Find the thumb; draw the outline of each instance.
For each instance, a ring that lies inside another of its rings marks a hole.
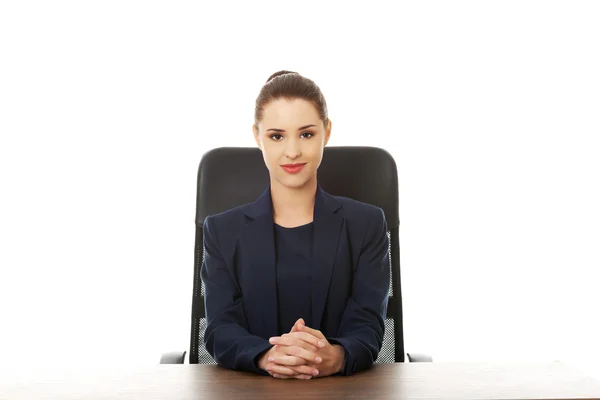
[[[290,332],[290,333],[299,332],[298,325],[305,325],[305,323],[303,319],[301,318],[299,319],[298,319],[292,328]]]

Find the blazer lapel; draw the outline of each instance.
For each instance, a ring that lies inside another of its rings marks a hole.
[[[330,288],[331,279],[335,261],[343,219],[340,214],[335,212],[341,207],[341,203],[318,187],[315,199],[314,218],[313,255],[312,286],[311,290],[312,308],[312,323],[311,327],[315,329],[321,329],[321,323],[327,298]]]
[[[253,292],[251,297],[257,302],[252,306],[261,310],[265,335],[270,336],[278,336],[278,309],[276,279],[276,260],[274,238],[274,228],[270,186],[249,208],[245,214],[252,220],[245,227],[242,234],[243,248],[247,249],[250,263],[250,272],[253,276],[253,287],[248,289]]]

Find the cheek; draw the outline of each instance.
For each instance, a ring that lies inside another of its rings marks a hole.
[[[322,153],[323,149],[322,143],[319,141],[314,141],[308,146],[304,149],[304,153],[312,159],[316,159],[322,157]]]
[[[279,155],[277,149],[278,148],[272,144],[274,143],[270,143],[264,140],[263,145],[263,158],[266,164],[270,167],[273,165],[277,164],[279,159]]]

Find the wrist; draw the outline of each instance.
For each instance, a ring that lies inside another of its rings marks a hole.
[[[345,350],[343,346],[337,344],[333,346],[336,348],[337,352],[337,358],[336,356],[337,361],[335,367],[335,372],[333,373],[339,373],[343,370],[345,363]]]

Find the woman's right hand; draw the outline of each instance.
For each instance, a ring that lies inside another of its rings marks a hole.
[[[267,371],[272,376],[276,378],[281,378],[288,379],[292,378],[297,379],[311,379],[315,374],[315,367],[308,366],[306,360],[296,356],[289,356],[283,351],[282,346],[274,346],[261,356],[258,363],[259,368]],[[280,360],[285,359],[286,365],[275,363],[275,359]]]
[[[275,345],[259,358],[258,367],[265,370],[273,377],[287,379],[291,378],[300,379],[309,379],[319,374],[317,367],[321,359],[316,355],[318,348],[309,344],[305,341],[295,340],[285,345]],[[304,319],[299,319],[292,328],[289,334],[299,332],[298,325],[304,325]],[[275,360],[279,361],[276,364]]]

